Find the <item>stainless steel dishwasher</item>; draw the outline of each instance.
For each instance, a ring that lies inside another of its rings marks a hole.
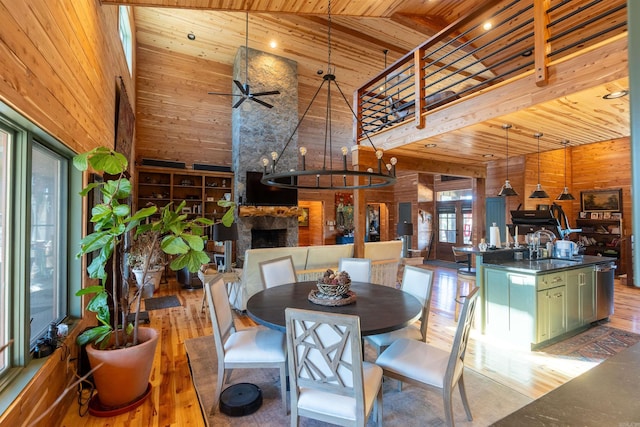
[[[616,266],[612,261],[595,265],[596,302],[596,313],[597,317],[596,320],[602,320],[607,318],[614,313],[614,274]]]

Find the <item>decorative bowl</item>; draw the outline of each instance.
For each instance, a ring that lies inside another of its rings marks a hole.
[[[351,283],[350,275],[345,271],[334,272],[329,268],[318,280],[317,287],[321,294],[332,296],[339,296],[348,293]]]

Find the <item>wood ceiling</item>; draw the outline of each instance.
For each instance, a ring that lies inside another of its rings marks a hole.
[[[327,0],[125,0],[113,1],[103,0],[102,4],[125,4],[135,6],[136,37],[138,44],[229,65],[233,64],[237,49],[245,44],[245,12],[249,11],[249,47],[289,58],[297,62],[300,82],[312,86],[319,82],[317,71],[327,69]],[[403,155],[478,166],[505,157],[503,123],[513,123],[509,149],[510,156],[532,153],[537,148],[532,134],[538,130],[546,134],[541,140],[541,151],[561,148],[560,141],[568,138],[572,146],[629,136],[629,97],[606,101],[601,98],[605,93],[628,88],[628,78],[613,75],[609,81],[598,81],[595,87],[567,88],[555,98],[547,98],[538,103],[524,96],[517,109],[476,123],[448,128],[446,132],[417,133],[410,128],[378,139],[386,148],[396,150]],[[386,62],[390,64],[479,4],[483,0],[358,0],[331,0],[332,62],[336,67],[336,74],[344,90],[351,91],[384,69],[385,59],[384,49],[388,50]],[[221,81],[211,85],[210,91],[228,92],[231,81]],[[425,149],[427,143],[437,143],[437,148]],[[187,33],[193,33],[197,38],[192,41],[187,38]],[[268,47],[271,41],[277,42],[277,48]]]

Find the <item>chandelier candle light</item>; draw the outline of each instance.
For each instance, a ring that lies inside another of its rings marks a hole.
[[[352,170],[348,169],[347,155],[350,150],[346,147],[341,147],[342,158],[341,166],[333,166],[331,127],[331,115],[332,85],[336,88],[357,122],[358,118],[336,80],[331,62],[331,0],[328,4],[328,55],[327,72],[323,77],[323,81],[312,98],[310,103],[280,153],[271,152],[270,159],[264,156],[261,160],[263,168],[263,177],[261,181],[263,184],[282,188],[301,189],[326,189],[330,190],[341,189],[366,189],[383,187],[395,184],[397,159],[392,156],[387,164],[383,158],[383,151],[376,148],[367,134],[366,137],[374,151],[377,159],[377,172],[372,167],[366,170]],[[301,170],[277,171],[278,163],[326,82],[327,88],[327,94],[325,134],[323,162],[322,167],[317,169],[307,170],[306,165],[307,147],[300,147],[299,151],[301,158]],[[350,183],[347,179],[348,176],[354,178]]]

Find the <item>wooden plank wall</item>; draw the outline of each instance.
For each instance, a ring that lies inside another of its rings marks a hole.
[[[135,102],[133,88],[118,35],[117,6],[101,6],[98,0],[78,2],[52,2],[48,0],[32,0],[28,1],[0,0],[0,14],[2,21],[0,28],[0,99],[31,120],[70,148],[79,152],[101,145],[114,147],[116,76],[122,76],[131,102]],[[53,403],[73,376],[73,369],[67,369],[67,357],[61,357],[62,350],[57,350],[55,354],[47,359],[37,374],[8,409],[0,417],[0,425],[20,426],[28,424]],[[72,392],[40,425],[52,426],[76,395]],[[71,351],[69,358],[75,360],[77,355],[74,339],[78,332],[84,328],[84,322],[79,322],[70,332],[67,345]],[[75,361],[68,365],[75,368]]]

